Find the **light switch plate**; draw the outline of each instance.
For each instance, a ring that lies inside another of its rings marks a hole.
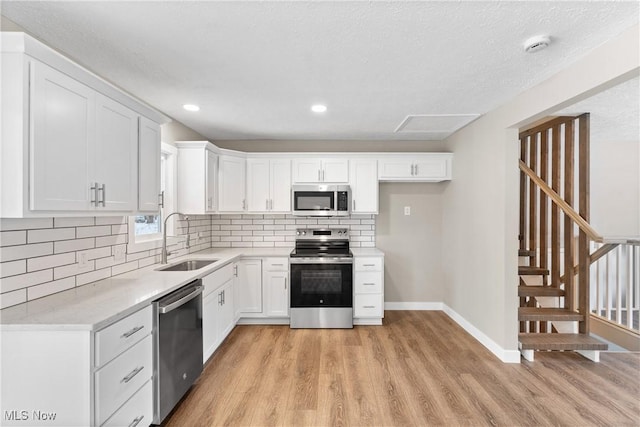
[[[411,215],[411,207],[409,206],[405,206],[404,209],[404,215],[407,216]]]

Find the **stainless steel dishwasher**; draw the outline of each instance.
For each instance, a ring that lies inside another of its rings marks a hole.
[[[184,395],[201,373],[203,368],[202,359],[203,344],[202,331],[202,294],[203,288],[202,281],[199,279],[190,283],[154,302],[155,327],[154,342],[154,415],[153,424],[160,424]]]

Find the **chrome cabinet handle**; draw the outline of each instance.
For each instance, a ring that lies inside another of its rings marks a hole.
[[[418,164],[416,164],[415,167],[415,174],[417,177],[418,173]]]
[[[325,170],[322,170],[322,180],[324,183],[325,179]]]
[[[128,338],[137,332],[143,329],[144,327],[142,324],[141,326],[137,326],[126,332],[121,335],[121,338]]]
[[[93,192],[93,197],[91,201],[91,204],[95,205],[93,206],[98,206],[98,184],[97,182],[93,182],[90,188]]]
[[[363,308],[367,308],[371,309],[376,307],[375,306],[369,305],[365,306],[363,306]]]
[[[265,210],[269,210],[269,200],[267,199],[265,199],[265,204],[266,202],[265,209]]]
[[[136,368],[123,378],[122,378],[121,382],[127,383],[130,381],[139,373],[144,369],[144,366],[142,366]]]
[[[238,267],[239,266],[235,265],[233,267],[234,272],[234,276],[237,277],[238,277]]]
[[[270,199],[270,210],[273,210],[273,199]]]
[[[222,293],[222,305],[225,305],[226,303],[226,296],[225,294],[226,290],[223,290]]]
[[[128,426],[129,427],[136,427],[144,417],[144,415],[141,415],[133,420]]]
[[[218,305],[222,305],[222,294],[220,291],[218,294]]]
[[[106,184],[102,184],[98,189],[102,194],[101,200],[98,201],[98,204],[100,204],[104,207],[106,204]]]
[[[364,267],[373,267],[376,265],[374,264],[363,264]]]
[[[412,163],[411,168],[411,176],[415,175],[414,174],[414,166]]]
[[[363,283],[364,286],[374,286],[377,284],[373,283]]]
[[[354,198],[352,202],[353,208],[354,212],[356,208],[356,202]]]
[[[285,278],[284,281],[284,287],[286,291],[287,289],[287,278]]]
[[[318,180],[320,183],[321,179],[321,171],[319,168],[318,173]]]
[[[280,263],[274,263],[270,265],[274,266],[284,266],[284,264]]]
[[[164,208],[164,191],[161,191],[158,195],[158,200],[159,198],[158,205],[160,208]]]

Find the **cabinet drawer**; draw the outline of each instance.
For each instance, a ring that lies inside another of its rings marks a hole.
[[[102,427],[124,427],[122,426],[139,427],[147,426],[152,422],[153,416],[153,394],[152,381],[150,380],[130,399],[119,409],[111,417]]]
[[[263,262],[263,267],[264,271],[288,271],[288,258],[266,258]]]
[[[355,271],[382,271],[382,258],[378,257],[356,257],[354,261],[355,261]]]
[[[225,283],[233,278],[234,274],[234,268],[232,262],[206,276],[202,279],[204,286],[203,297],[206,296]]]
[[[152,332],[152,307],[151,305],[97,332],[95,338],[95,366],[102,366],[143,338]]]
[[[382,292],[382,273],[378,271],[374,272],[357,272],[354,276],[354,281],[355,293],[378,293],[378,294]]]
[[[151,378],[153,373],[152,360],[152,335],[147,335],[144,339],[95,373],[96,403],[95,407],[97,424],[100,425],[106,420],[139,389]]]
[[[383,312],[382,301],[382,296],[379,294],[372,294],[370,295],[355,295],[354,302],[354,317],[358,318],[367,317],[382,317]]]

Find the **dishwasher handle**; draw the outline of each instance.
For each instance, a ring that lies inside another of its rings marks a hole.
[[[160,303],[158,307],[159,314],[164,314],[168,313],[200,295],[203,291],[204,287],[205,286],[199,285],[194,287],[192,292],[189,293],[183,297],[176,301],[164,306]]]

